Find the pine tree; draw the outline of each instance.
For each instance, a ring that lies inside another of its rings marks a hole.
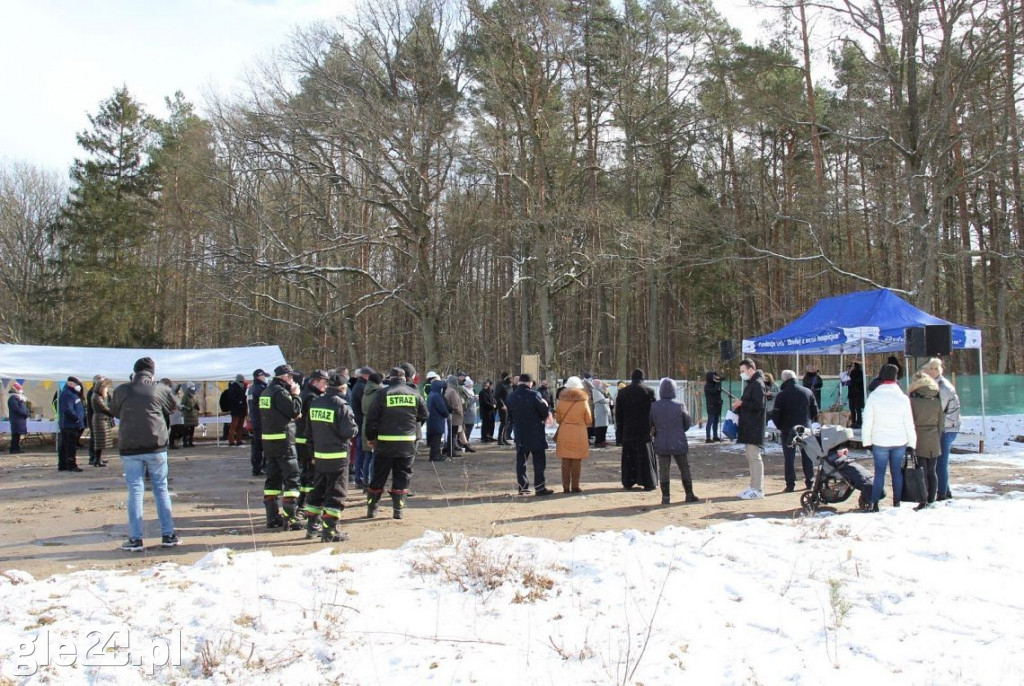
[[[128,347],[161,345],[162,337],[152,303],[153,286],[148,267],[151,240],[153,235],[158,186],[147,151],[153,135],[153,122],[124,86],[101,104],[98,114],[89,117],[90,127],[76,137],[87,156],[76,160],[71,172],[72,188],[68,203],[54,230],[63,331],[53,332],[51,337],[67,344]]]

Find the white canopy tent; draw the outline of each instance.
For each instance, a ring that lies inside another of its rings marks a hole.
[[[157,378],[165,377],[178,380],[209,381],[231,381],[240,373],[248,376],[259,367],[272,374],[273,368],[286,362],[278,345],[207,349],[158,349],[102,348],[0,344],[0,377],[24,380],[44,380],[61,381],[72,375],[86,381],[98,374],[114,380],[127,380],[132,373],[134,362],[141,357],[150,357],[155,361]]]

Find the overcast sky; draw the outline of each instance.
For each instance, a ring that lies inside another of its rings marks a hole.
[[[229,93],[239,85],[247,65],[283,46],[297,27],[351,13],[356,0],[0,0],[0,159],[24,161],[64,173],[81,152],[74,135],[88,127],[88,116],[123,83],[151,114],[165,116],[164,99],[178,90],[201,107],[207,93]],[[717,3],[733,25],[750,25],[751,9],[735,10],[744,0],[721,0]]]

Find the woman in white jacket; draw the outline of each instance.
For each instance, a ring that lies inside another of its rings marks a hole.
[[[881,383],[868,397],[864,412],[862,430],[862,443],[865,448],[871,447],[874,460],[875,470],[872,500],[874,511],[878,512],[878,504],[884,488],[886,465],[890,471],[893,489],[893,505],[899,507],[902,488],[902,460],[908,450],[912,453],[916,446],[917,436],[910,401],[896,381],[899,371],[895,365],[887,364],[882,367],[879,377]]]

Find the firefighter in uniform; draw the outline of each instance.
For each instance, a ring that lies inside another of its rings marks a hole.
[[[339,542],[348,540],[348,533],[338,531],[337,527],[347,495],[349,464],[349,451],[351,439],[357,435],[358,431],[353,412],[345,399],[347,391],[347,378],[337,373],[332,373],[327,383],[326,392],[312,400],[303,420],[314,463],[314,482],[306,501],[305,510],[307,516],[306,539],[315,537],[321,515],[322,523],[320,537],[323,542]]]
[[[299,514],[303,513],[306,500],[313,487],[314,471],[312,451],[307,442],[309,434],[307,426],[308,411],[312,401],[322,396],[327,386],[328,376],[326,371],[318,369],[313,371],[300,393],[301,405],[301,420],[296,422],[296,436],[295,441],[300,473],[299,478],[299,496],[296,505],[296,510]]]
[[[390,370],[390,386],[379,391],[365,418],[365,437],[375,454],[373,477],[368,490],[367,517],[372,518],[376,515],[386,482],[393,471],[391,494],[395,519],[401,519],[404,506],[404,496],[408,493],[420,427],[427,419],[427,410],[422,395],[407,383],[407,371],[400,366]]]
[[[268,528],[300,529],[301,525],[296,516],[296,503],[299,493],[297,453],[295,448],[296,420],[301,414],[300,390],[292,378],[292,368],[285,364],[274,368],[275,377],[259,397],[259,407],[266,475],[264,498]],[[280,496],[280,509],[277,501]]]

